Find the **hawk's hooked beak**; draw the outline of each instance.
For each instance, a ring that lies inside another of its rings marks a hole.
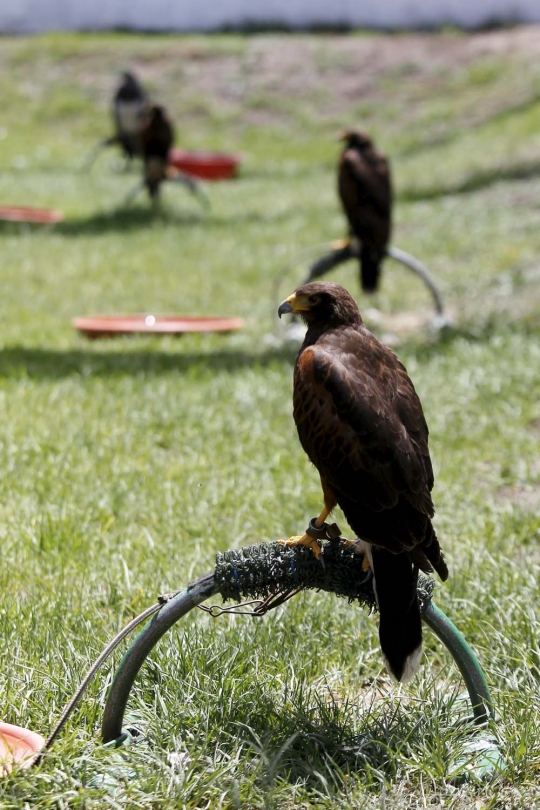
[[[304,312],[309,310],[309,307],[307,303],[307,296],[293,294],[281,303],[278,309],[278,315],[280,319],[283,314],[291,313],[295,314],[299,312]]]
[[[291,304],[288,299],[283,301],[280,305],[278,309],[278,315],[281,320],[282,315],[285,314],[292,313],[293,311]]]

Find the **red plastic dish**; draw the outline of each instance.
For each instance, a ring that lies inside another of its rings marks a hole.
[[[119,336],[133,334],[162,334],[179,335],[191,332],[228,332],[240,329],[245,325],[242,318],[194,316],[136,314],[128,315],[84,316],[75,318],[72,323],[75,329],[91,339]]]
[[[213,181],[231,179],[237,176],[240,159],[236,156],[229,154],[198,151],[191,152],[178,149],[173,149],[170,154],[169,163],[176,168],[197,178]]]
[[[45,739],[35,732],[6,723],[0,722],[0,776],[7,775],[11,770],[14,764],[18,764],[19,767],[28,768],[32,763],[34,756],[42,749],[45,744]]]
[[[64,215],[61,211],[49,209],[42,209],[30,207],[10,206],[0,206],[0,220],[15,222],[40,223],[56,223],[64,220]]]

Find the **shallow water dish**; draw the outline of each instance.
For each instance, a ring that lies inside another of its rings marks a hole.
[[[30,207],[10,206],[0,206],[0,220],[12,222],[31,223],[58,223],[64,219],[64,215],[61,211],[50,209],[42,209]]]
[[[0,777],[9,774],[14,764],[16,764],[21,768],[27,768],[31,765],[35,755],[42,749],[45,744],[45,739],[38,734],[29,730],[6,723],[0,722]]]
[[[162,334],[179,335],[191,332],[230,332],[240,329],[245,325],[242,318],[195,316],[135,314],[128,315],[83,316],[75,318],[72,323],[75,329],[91,339],[113,337],[134,334]]]
[[[220,153],[197,151],[191,152],[178,149],[173,149],[170,154],[169,163],[176,168],[184,172],[201,179],[213,181],[231,179],[237,176],[240,159],[235,155]]]

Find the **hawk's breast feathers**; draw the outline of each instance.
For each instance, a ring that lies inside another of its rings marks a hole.
[[[296,363],[294,386],[294,416],[301,442],[311,460],[335,493],[337,498],[377,512],[397,508],[401,498],[425,517],[434,515],[430,492],[433,485],[433,475],[427,446],[428,430],[416,392],[403,366],[391,351],[378,342],[363,326],[346,326],[323,334],[314,344],[306,347],[300,354]]]

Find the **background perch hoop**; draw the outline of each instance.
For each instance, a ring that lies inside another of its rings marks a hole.
[[[410,270],[421,279],[431,294],[437,315],[442,317],[444,314],[444,304],[442,296],[433,278],[430,274],[425,266],[415,257],[399,248],[390,246],[387,250],[387,255],[391,258],[399,262]]]
[[[398,262],[413,272],[424,284],[428,289],[432,297],[437,316],[444,316],[444,305],[442,296],[433,278],[423,263],[410,254],[400,248],[389,246],[386,251],[386,255]],[[308,274],[303,283],[315,280],[341,264],[354,258],[359,259],[359,250],[354,248],[348,241],[346,244],[336,247],[329,253],[316,260],[311,266]]]
[[[336,243],[324,243],[307,249],[301,252],[296,259],[285,266],[274,279],[272,301],[274,302],[281,298],[282,286],[285,277],[301,263],[303,256],[309,257],[320,250],[326,248],[332,249],[311,263],[308,273],[297,286],[319,279],[340,265],[350,260],[359,258],[359,254],[352,246],[349,241],[336,247],[332,246]],[[433,301],[437,319],[442,323],[446,322],[444,310],[445,310],[443,297],[435,281],[424,264],[407,252],[399,248],[391,246],[387,248],[386,255],[398,262],[415,274],[428,289]],[[280,323],[276,317],[276,323]]]

